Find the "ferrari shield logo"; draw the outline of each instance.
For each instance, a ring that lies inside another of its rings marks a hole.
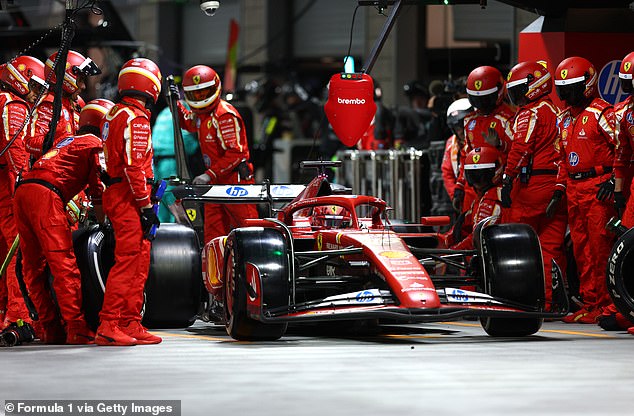
[[[566,79],[567,75],[568,75],[568,71],[567,69],[563,69],[563,71],[562,69],[560,75],[562,79]]]
[[[583,116],[582,120],[582,124],[586,124],[588,120],[588,116]]]
[[[317,238],[317,248],[320,252],[322,250],[323,244],[323,238],[321,234],[319,234]]]
[[[631,67],[631,62],[627,62],[624,64],[624,68],[625,72],[629,72]]]
[[[196,210],[191,208],[186,210],[186,213],[191,222],[195,221],[195,220],[197,216]]]
[[[482,87],[482,81],[480,80],[476,80],[474,84],[476,90],[480,90]]]
[[[490,123],[490,128],[494,129],[496,127],[497,123],[495,121]]]
[[[476,165],[478,163],[480,159],[480,155],[479,154],[475,154],[473,157],[473,161]]]
[[[200,75],[194,75],[192,81],[193,79],[194,84],[197,85],[199,84],[201,79],[200,80]]]
[[[507,76],[507,81],[511,81],[510,80],[512,76],[512,71],[510,71]]]

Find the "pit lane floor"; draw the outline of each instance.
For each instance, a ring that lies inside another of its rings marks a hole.
[[[0,399],[137,400],[181,400],[182,415],[399,415],[633,415],[632,396],[634,389],[634,337],[624,332],[605,332],[597,326],[548,322],[537,335],[529,337],[497,339],[487,336],[477,321],[458,321],[449,323],[392,326],[354,335],[318,328],[291,330],[281,341],[260,343],[236,342],[226,335],[223,328],[199,322],[187,330],[152,331],[165,339],[160,345],[125,347],[63,346],[30,345],[1,349]]]

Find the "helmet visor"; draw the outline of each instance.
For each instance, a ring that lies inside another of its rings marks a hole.
[[[190,101],[196,102],[205,100],[211,97],[216,93],[217,89],[217,85],[213,85],[205,88],[199,89],[194,90],[184,91],[185,97]]]
[[[627,94],[632,94],[633,90],[634,90],[633,81],[632,79],[628,79],[620,78],[620,86],[622,91]]]
[[[581,82],[571,84],[563,85],[557,85],[556,88],[557,93],[560,99],[564,101],[571,106],[578,106],[582,105],[585,100],[584,92],[585,88],[585,84]]]
[[[507,94],[510,101],[513,105],[520,106],[525,104],[527,100],[526,95],[528,91],[528,87],[527,83],[523,83],[509,88],[507,90]]]
[[[485,114],[489,114],[493,112],[497,105],[498,96],[496,91],[495,93],[486,95],[482,95],[478,96],[469,94],[468,98],[471,105],[480,111]]]
[[[467,183],[474,188],[483,188],[488,186],[493,183],[493,178],[495,174],[495,169],[465,169],[464,172]]]

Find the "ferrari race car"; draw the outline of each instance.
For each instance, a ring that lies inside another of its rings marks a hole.
[[[490,336],[526,336],[538,332],[545,317],[554,318],[564,316],[568,310],[567,299],[558,267],[553,265],[553,303],[545,306],[543,265],[538,237],[530,226],[521,224],[479,225],[474,237],[475,250],[453,250],[443,246],[444,239],[432,228],[449,222],[448,217],[424,217],[418,225],[393,224],[388,218],[389,208],[384,200],[369,196],[342,194],[321,172],[307,185],[180,185],[173,190],[177,200],[207,203],[267,203],[270,208],[269,218],[248,220],[246,226],[232,230],[229,235],[216,238],[204,246],[200,258],[195,233],[190,227],[178,224],[162,224],[153,245],[151,270],[146,289],[145,324],[151,327],[188,326],[197,318],[224,324],[229,335],[238,340],[276,340],[284,335],[289,324],[323,321],[353,321],[372,320],[395,323],[433,322],[478,316],[484,329]],[[75,246],[81,251],[84,288],[89,320],[94,323],[103,293],[104,277],[112,261],[112,245],[105,230],[95,229],[78,238]],[[326,162],[304,162],[305,166],[323,168]],[[271,207],[279,203],[288,203],[277,210]],[[201,285],[207,294],[201,296]]]

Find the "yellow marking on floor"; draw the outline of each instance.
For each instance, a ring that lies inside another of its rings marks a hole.
[[[584,332],[579,331],[559,330],[542,329],[538,332],[545,332],[562,334],[571,335],[578,335],[591,337],[616,339],[616,337],[610,335],[598,333]],[[449,325],[471,327],[480,327],[480,324],[463,323],[453,322],[439,322],[440,324]]]
[[[215,337],[203,335],[185,334],[179,334],[159,332],[154,334],[164,337],[187,338],[194,339],[198,339],[214,341],[228,341],[235,342],[235,340],[224,338]]]
[[[415,339],[437,339],[444,338],[443,336],[431,335],[406,335],[390,334],[386,334],[382,336],[388,338],[394,338]]]

